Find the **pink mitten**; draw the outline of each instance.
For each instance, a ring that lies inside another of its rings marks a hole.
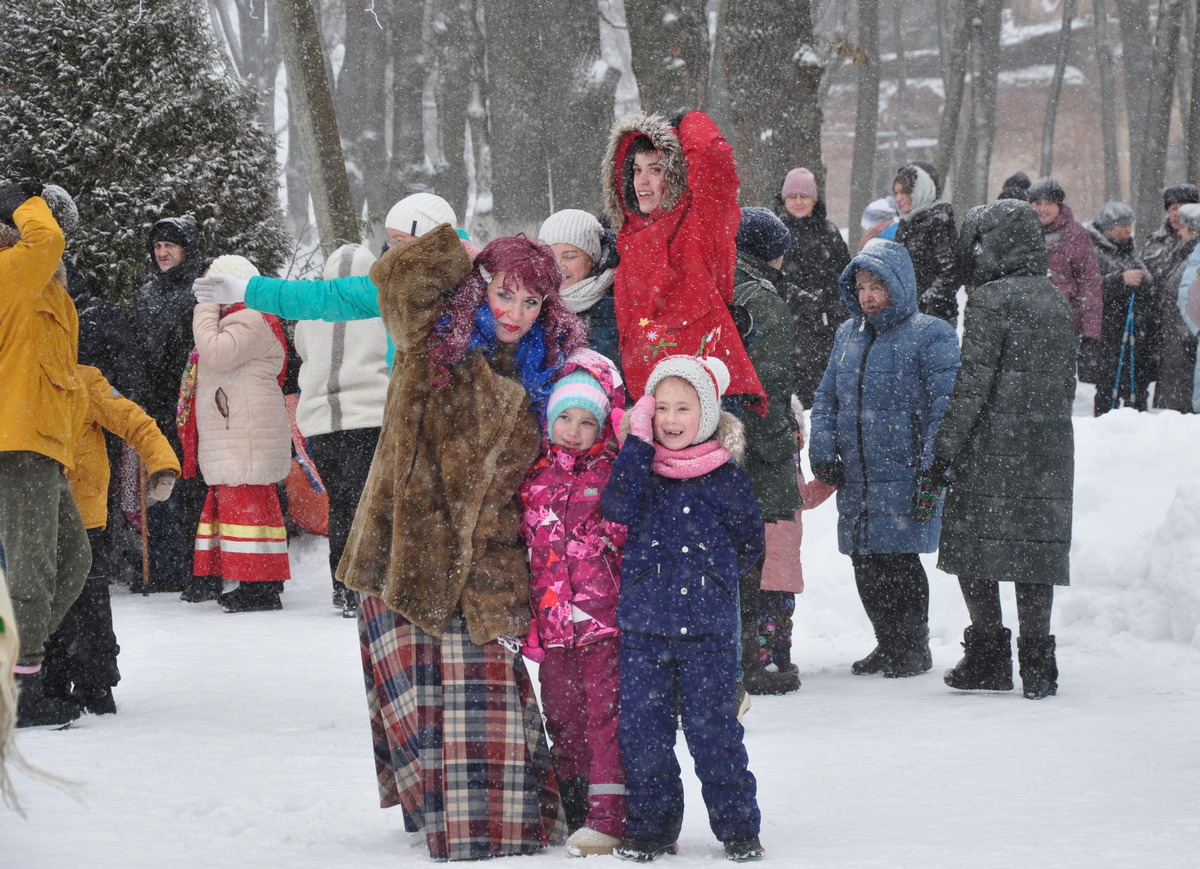
[[[545,651],[540,645],[540,636],[536,623],[533,623],[523,642],[521,651],[524,656],[530,660],[539,664],[543,662],[545,658]]]
[[[630,433],[649,444],[653,444],[653,423],[656,407],[655,397],[651,394],[647,394],[637,401],[630,411]]]

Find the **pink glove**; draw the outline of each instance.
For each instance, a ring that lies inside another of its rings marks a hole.
[[[543,662],[545,658],[545,651],[540,645],[540,638],[536,623],[533,623],[524,640],[522,647],[522,653],[525,657],[534,662],[539,664]]]
[[[647,394],[637,401],[634,406],[629,412],[630,416],[630,433],[649,444],[653,444],[653,423],[656,407],[656,401],[653,395]]]

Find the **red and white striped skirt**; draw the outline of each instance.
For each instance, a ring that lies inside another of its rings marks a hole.
[[[229,581],[284,581],[290,578],[286,530],[276,485],[270,484],[237,486],[215,485],[209,487],[195,538],[193,573],[198,576],[220,576]]]

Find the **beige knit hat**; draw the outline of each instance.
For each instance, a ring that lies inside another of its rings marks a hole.
[[[681,355],[666,356],[656,364],[648,377],[645,392],[648,396],[653,394],[658,384],[667,377],[679,377],[693,386],[699,398],[701,410],[701,418],[696,438],[692,444],[698,444],[709,439],[716,431],[721,411],[721,398],[729,387],[730,377],[727,366],[717,357],[697,357]]]
[[[403,198],[394,205],[385,219],[384,225],[386,229],[392,229],[419,237],[445,222],[454,227],[458,226],[455,212],[446,200],[435,194],[424,192],[419,192]]]
[[[247,280],[260,274],[259,270],[247,259],[239,255],[222,255],[213,260],[208,269],[207,274],[211,276],[222,275]]]
[[[546,219],[539,230],[538,239],[546,245],[561,243],[571,244],[584,252],[592,261],[593,265],[599,261],[602,247],[603,228],[598,219],[588,212],[577,209],[564,209],[556,212]]]

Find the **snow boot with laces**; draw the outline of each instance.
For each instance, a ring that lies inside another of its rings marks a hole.
[[[989,631],[969,625],[964,632],[964,656],[955,667],[944,674],[944,681],[949,687],[959,690],[1007,691],[1013,689],[1012,669],[1011,631],[1002,627]]]
[[[1053,634],[1043,637],[1019,637],[1017,642],[1020,675],[1022,680],[1024,697],[1031,699],[1041,699],[1056,694],[1058,671],[1056,660],[1056,642]]]

